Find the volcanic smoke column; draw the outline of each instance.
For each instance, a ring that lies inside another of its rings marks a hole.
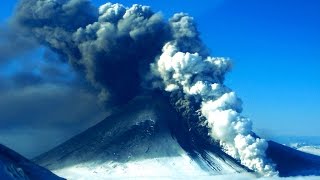
[[[176,14],[167,22],[162,19],[161,14],[152,12],[150,7],[137,5],[127,8],[120,4],[107,3],[96,9],[88,0],[20,0],[15,13],[11,20],[13,25],[25,37],[29,37],[59,54],[62,60],[69,62],[78,73],[85,76],[88,81],[99,91],[99,98],[104,102],[109,101],[117,105],[128,102],[140,92],[146,90],[140,85],[146,82],[145,78],[149,73],[149,65],[156,59],[155,63],[151,65],[151,82],[154,88],[159,87],[168,92],[182,92],[184,96],[193,97],[200,105],[199,111],[206,120],[206,125],[212,138],[219,141],[225,152],[235,158],[240,160],[242,164],[255,171],[268,175],[276,174],[273,166],[266,157],[265,152],[268,145],[266,141],[255,136],[252,132],[251,122],[240,115],[241,111],[241,102],[232,91],[223,84],[225,73],[230,70],[230,62],[223,58],[210,57],[200,38],[192,18],[184,14]]]
[[[224,85],[223,82],[225,73],[229,71],[231,67],[230,61],[224,58],[209,57],[200,42],[198,33],[191,17],[184,14],[176,14],[170,21],[170,23],[175,40],[169,42],[164,45],[161,55],[151,67],[154,75],[161,78],[163,82],[159,86],[168,92],[181,91],[187,96],[193,96],[200,104],[200,110],[201,114],[206,120],[205,124],[209,129],[209,134],[214,140],[218,140],[221,146],[225,152],[234,158],[240,160],[242,164],[255,171],[267,176],[276,175],[273,164],[267,159],[265,152],[268,146],[266,140],[256,137],[252,132],[252,125],[251,121],[240,114],[242,110],[242,102],[233,91]]]

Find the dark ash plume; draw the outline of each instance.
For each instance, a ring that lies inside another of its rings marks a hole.
[[[15,26],[21,27],[26,35],[31,35],[41,44],[46,45],[66,58],[80,73],[84,73],[93,86],[100,91],[99,97],[103,101],[110,101],[116,103],[120,103],[125,102],[137,94],[140,90],[141,76],[147,71],[149,64],[153,61],[155,56],[161,53],[162,46],[169,37],[169,29],[166,23],[164,23],[160,14],[152,12],[149,7],[138,5],[133,5],[130,9],[118,4],[114,4],[108,3],[97,9],[92,6],[88,0],[22,0],[19,4],[13,20]]]

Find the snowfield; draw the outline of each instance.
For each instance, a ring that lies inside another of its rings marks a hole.
[[[90,177],[94,179],[102,179],[117,178],[121,179],[142,177],[157,178],[171,178],[177,179],[182,177],[180,176],[191,177],[205,177],[210,176],[209,172],[203,170],[194,162],[189,157],[185,156],[185,157],[158,158],[125,163],[110,162],[102,165],[86,164],[78,165],[54,171],[55,173],[60,175],[68,179],[82,179],[84,180]],[[232,169],[229,171],[232,172]]]
[[[309,146],[304,146],[297,148],[297,150],[312,154],[319,156],[320,156],[320,146],[315,146],[307,145]]]

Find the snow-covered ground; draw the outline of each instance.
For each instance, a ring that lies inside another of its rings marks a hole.
[[[124,178],[147,177],[166,177],[177,178],[182,176],[207,176],[210,174],[208,172],[204,171],[194,162],[187,156],[182,157],[161,158],[149,159],[124,163],[113,162],[105,163],[102,165],[86,164],[78,165],[70,167],[55,171],[53,172],[69,179],[88,179],[88,177],[93,177],[94,179],[113,178]]]
[[[199,164],[192,159],[185,153],[184,153],[179,156],[175,157],[164,157],[140,160],[134,161],[130,161],[125,163],[113,162],[106,162],[102,164],[94,163],[85,163],[72,166],[61,169],[55,170],[53,172],[61,176],[71,180],[82,179],[84,180],[90,178],[90,179],[117,178],[124,178],[151,177],[180,179],[182,177],[209,177],[214,175],[229,174],[233,174],[237,173],[237,170],[222,159],[215,156],[214,155],[210,156],[212,162],[216,162],[216,167],[219,167],[219,170],[215,171],[209,171],[200,167]]]
[[[27,159],[10,149],[0,144],[0,180],[54,180],[58,180],[62,179],[54,174],[48,170],[33,163]]]
[[[275,140],[283,144],[298,150],[304,152],[320,156],[320,137],[314,136],[282,136],[278,137],[274,137],[274,141]]]
[[[127,175],[123,174],[119,176],[102,173],[93,174],[96,172],[88,171],[88,169],[77,168],[73,168],[66,171],[63,173],[67,176],[64,177],[68,179],[69,180],[86,180],[90,179],[91,180],[112,179],[143,179],[141,180],[147,179],[145,180],[154,179],[167,180],[177,179],[181,180],[190,179],[195,179],[199,180],[203,179],[204,180],[208,179],[229,180],[233,179],[238,180],[245,180],[256,179],[253,175],[245,173],[243,174],[234,174],[236,173],[230,174],[222,175],[190,174],[186,174],[166,175],[168,174],[161,175],[157,174],[143,175],[139,175],[139,173],[136,173],[136,175],[130,174],[132,175]],[[83,171],[80,174],[79,171]]]
[[[94,180],[103,179],[196,179],[200,179],[237,180],[251,180],[255,179],[264,180],[319,180],[320,176],[300,176],[283,178],[285,177],[259,177],[255,174],[247,173],[243,171],[237,172],[237,168],[233,167],[232,164],[228,164],[225,160],[213,154],[208,153],[208,157],[210,157],[212,162],[216,163],[217,172],[211,171],[209,172],[202,167],[183,150],[171,137],[166,143],[170,144],[170,149],[173,150],[179,154],[178,156],[152,158],[148,159],[143,159],[124,162],[120,162],[110,161],[102,163],[98,163],[90,162],[74,165],[60,169],[54,170],[53,172],[60,176],[64,177],[71,180],[83,180],[90,179]],[[320,146],[310,144],[306,145],[306,143],[298,143],[295,141],[287,142],[289,146],[295,149],[320,156]],[[170,151],[166,150],[167,154]],[[162,149],[160,147],[157,151]]]
[[[319,180],[320,176],[309,176],[287,177],[259,177],[253,174],[247,173],[237,173],[215,174],[210,174],[196,170],[191,167],[191,171],[180,172],[174,172],[175,166],[172,170],[168,169],[172,166],[167,167],[159,166],[160,165],[150,161],[148,162],[142,161],[134,163],[125,165],[115,165],[117,164],[110,165],[116,167],[108,167],[113,171],[118,171],[115,173],[110,174],[110,172],[103,167],[96,168],[92,167],[77,166],[71,167],[61,170],[53,171],[57,174],[59,174],[69,180],[87,180],[116,179],[114,180],[121,179],[119,180],[127,179],[131,180],[132,179],[147,180],[151,179],[156,180],[184,180],[188,179],[207,180],[213,180],[211,179],[220,180]],[[180,167],[182,171],[182,168],[186,170],[190,168],[190,164],[185,167]],[[147,168],[144,163],[152,166]]]
[[[305,146],[302,146],[296,149],[307,153],[308,153],[320,156],[320,146],[316,146],[309,145]]]

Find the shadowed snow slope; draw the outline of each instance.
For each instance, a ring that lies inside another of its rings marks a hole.
[[[171,110],[170,105],[165,99],[158,95],[149,96],[141,96],[134,99],[101,122],[50,151],[41,155],[33,160],[37,163],[52,170],[62,176],[69,178],[76,177],[76,174],[83,173],[92,176],[118,176],[132,177],[143,176],[172,176],[181,174],[188,175],[202,175],[225,174],[240,172],[247,172],[247,169],[217,148],[197,149],[189,143],[189,138],[184,135],[183,128],[178,126],[179,123],[177,114]]]
[[[43,180],[58,180],[62,179],[54,174],[48,170],[33,163],[17,153],[10,149],[0,144],[0,179],[3,180]]]
[[[273,161],[277,166],[277,170],[279,171],[279,175],[284,177],[291,176],[296,176],[301,175],[305,176],[314,175],[320,176],[320,156],[318,156],[300,151],[294,149],[277,143],[273,141],[269,141],[268,143],[269,145],[267,150],[267,154]]]

